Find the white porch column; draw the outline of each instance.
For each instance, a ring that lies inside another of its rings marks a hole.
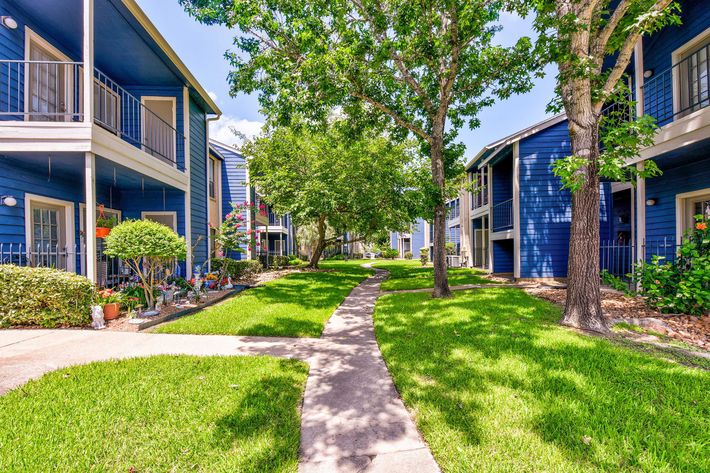
[[[93,96],[94,52],[94,0],[83,0],[83,32],[82,51],[83,69],[82,73],[83,97],[83,123],[91,123],[93,119]]]
[[[646,234],[646,194],[645,179],[638,176],[636,186],[636,256],[636,260],[640,262],[645,259],[644,249]],[[636,165],[638,170],[642,172],[645,163],[641,162]]]
[[[84,159],[85,181],[85,199],[86,205],[85,209],[86,213],[85,217],[86,265],[86,277],[91,281],[97,283],[96,259],[97,249],[96,230],[96,210],[97,206],[96,197],[95,172],[95,156],[92,152],[87,152]]]
[[[520,238],[521,229],[520,228],[520,181],[519,158],[519,140],[513,144],[513,214],[514,256],[514,278],[519,279],[521,274],[520,261],[521,263],[520,246],[521,243]]]

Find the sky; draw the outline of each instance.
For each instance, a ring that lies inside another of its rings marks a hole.
[[[238,144],[239,140],[232,132],[233,127],[248,137],[252,137],[259,133],[264,118],[259,112],[258,96],[241,94],[230,98],[227,77],[231,67],[224,57],[225,51],[232,49],[234,33],[222,26],[203,26],[187,15],[176,0],[137,0],[138,3],[198,80],[209,93],[223,112],[222,118],[211,125],[210,137],[228,144]],[[532,91],[497,103],[481,113],[481,127],[471,131],[466,124],[460,131],[458,139],[466,145],[466,161],[474,156],[486,145],[542,120],[547,117],[546,106],[554,94],[554,70],[548,69],[545,77],[538,80]],[[510,44],[519,36],[532,34],[530,21],[506,14],[501,21],[504,30],[499,35],[500,44]]]

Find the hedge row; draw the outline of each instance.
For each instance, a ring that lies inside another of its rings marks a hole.
[[[237,280],[243,279],[247,279],[261,272],[263,268],[260,262],[256,260],[236,260],[229,258],[214,258],[211,262],[213,271],[222,271],[224,267],[224,274],[227,276]]]
[[[96,297],[96,288],[87,278],[73,273],[47,268],[20,267],[13,265],[0,265],[0,327],[23,325],[31,325],[52,328],[66,326],[83,326],[91,323],[91,307]]]

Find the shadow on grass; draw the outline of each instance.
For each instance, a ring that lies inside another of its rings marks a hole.
[[[414,261],[399,260],[397,261],[381,261],[376,263],[374,267],[386,270],[390,272],[389,276],[382,286],[382,291],[403,290],[420,289],[433,287],[433,266],[421,266],[420,262]],[[479,270],[468,268],[449,268],[448,272],[449,278],[449,284],[453,286],[471,284],[495,284],[495,282],[483,277],[485,273]]]
[[[445,470],[464,469],[472,464],[483,470],[528,470],[567,471],[571,469],[614,471],[627,470],[665,470],[710,471],[710,372],[683,367],[598,338],[581,335],[558,326],[559,308],[514,289],[490,289],[460,292],[449,300],[432,300],[427,294],[397,294],[379,298],[375,314],[377,339],[405,402],[419,414],[417,421]]]

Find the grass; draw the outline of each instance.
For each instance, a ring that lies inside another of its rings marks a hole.
[[[157,327],[155,331],[161,333],[208,334],[298,337],[319,337],[328,319],[352,289],[370,275],[372,271],[361,267],[362,261],[328,261],[321,264],[322,272],[308,272],[294,273],[279,279],[271,281],[260,287],[246,291],[239,295],[226,301],[170,323]]]
[[[457,292],[451,300],[432,299],[428,294],[410,293],[381,296],[375,310],[375,324],[378,341],[398,389],[444,472],[495,471],[535,472],[650,471],[710,471],[710,371],[669,362],[660,355],[631,348],[631,344],[584,335],[559,326],[560,308],[513,288],[490,288]]]
[[[297,472],[300,420],[299,409],[308,369],[304,363],[267,357],[214,357],[158,356],[153,357],[96,363],[52,372],[0,397],[0,462],[3,471],[41,472],[48,471],[86,471],[145,472],[149,471],[258,472]]]
[[[388,270],[390,274],[389,278],[381,284],[381,290],[386,291],[407,290],[429,288],[433,288],[433,267],[429,265],[423,267],[419,261],[415,260],[394,260],[392,261],[383,261],[377,262],[374,266],[378,268]],[[489,284],[493,282],[483,277],[484,271],[466,268],[450,268],[448,272],[449,276],[449,284],[453,286],[471,284]]]

